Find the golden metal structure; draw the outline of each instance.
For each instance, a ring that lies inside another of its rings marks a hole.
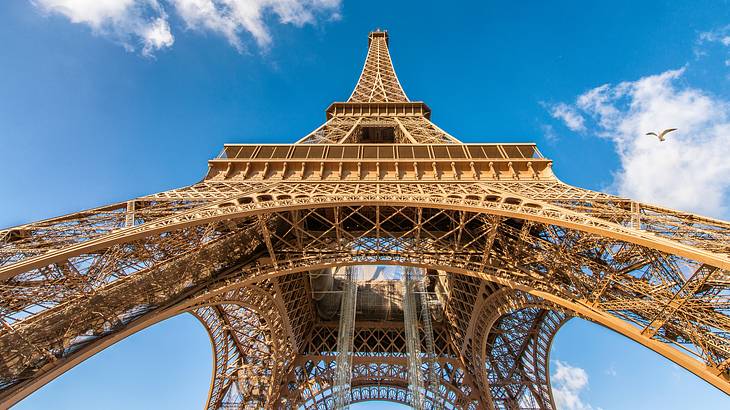
[[[424,268],[424,299],[431,316],[438,396],[426,396],[427,405],[472,409],[554,408],[548,369],[551,340],[564,321],[575,316],[598,323],[660,354],[730,395],[730,273],[730,223],[571,186],[559,181],[535,144],[464,144],[431,122],[428,106],[408,100],[391,64],[387,32],[371,32],[365,67],[349,100],[329,106],[324,124],[292,145],[226,145],[201,182],[182,188],[0,231],[0,398],[3,407],[11,406],[49,381],[108,346],[162,320],[187,311],[197,316],[210,334],[214,355],[214,368],[207,409],[258,408],[333,408],[341,281],[332,274],[336,268],[357,265],[396,266]],[[375,399],[409,403],[408,366],[402,308],[402,281],[360,282],[354,328],[350,392],[353,402]]]

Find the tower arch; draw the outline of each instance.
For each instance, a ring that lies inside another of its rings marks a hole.
[[[190,311],[198,316],[211,334],[217,361],[207,408],[220,408],[223,402],[288,407],[328,402],[332,387],[331,369],[339,335],[332,318],[319,314],[310,273],[357,264],[417,267],[423,270],[438,349],[438,395],[453,408],[511,408],[525,405],[554,409],[547,368],[550,340],[569,316],[578,316],[603,325],[664,356],[730,395],[730,321],[727,310],[730,284],[730,223],[562,184],[534,144],[464,144],[430,121],[430,107],[405,96],[390,59],[388,33],[371,32],[365,65],[351,98],[326,108],[326,122],[294,144],[226,145],[220,156],[211,160],[204,180],[193,185],[0,231],[0,402],[10,405],[105,347],[169,316]],[[403,369],[410,363],[404,352],[405,321],[397,315],[373,309],[356,319],[351,399],[382,398],[409,401]],[[367,285],[382,300],[394,297],[384,286]]]

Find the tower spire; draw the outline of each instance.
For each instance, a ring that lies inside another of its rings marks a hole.
[[[377,30],[369,33],[368,37],[369,43],[368,52],[361,75],[356,86],[347,102],[408,102],[409,100],[400,84],[394,69],[392,63],[388,47],[388,32]]]

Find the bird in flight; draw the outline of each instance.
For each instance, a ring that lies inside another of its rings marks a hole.
[[[659,141],[661,142],[665,141],[666,137],[667,134],[673,131],[677,130],[677,128],[670,128],[664,130],[657,134],[656,132],[650,132],[645,135],[655,136],[658,137]]]

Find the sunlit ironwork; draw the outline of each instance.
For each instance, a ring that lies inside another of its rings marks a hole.
[[[348,401],[385,400],[410,404],[414,369],[409,371],[408,341],[414,341],[416,298],[404,316],[403,280],[382,280],[390,266],[420,269],[421,322],[429,318],[433,339],[411,346],[430,366],[420,366],[424,408],[554,408],[549,375],[549,352],[553,337],[565,320],[577,316],[605,326],[652,350],[730,395],[730,273],[730,223],[570,186],[559,181],[535,144],[464,144],[431,122],[427,105],[407,99],[390,61],[387,32],[371,32],[365,66],[349,101],[334,103],[326,110],[326,122],[293,145],[226,145],[201,183],[0,231],[0,406],[10,406],[69,369],[117,341],[174,315],[190,311],[205,325],[213,343],[214,367],[207,408],[335,408],[335,394],[347,378]],[[352,334],[349,378],[338,374],[343,289],[348,287],[335,272],[350,265],[369,275],[359,283],[347,311],[358,315],[345,329]]]

